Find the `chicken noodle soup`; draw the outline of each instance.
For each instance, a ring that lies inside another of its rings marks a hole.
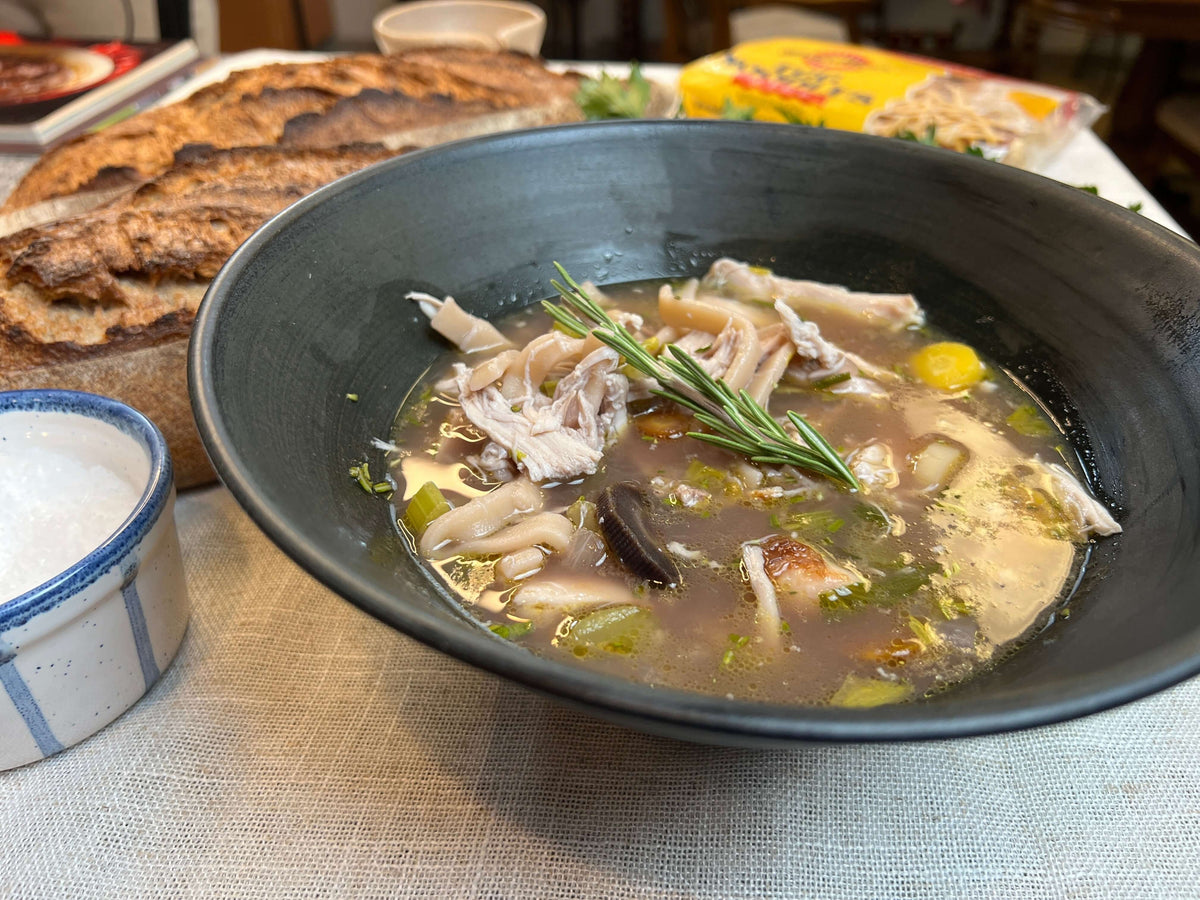
[[[494,326],[465,313],[453,300],[413,294],[437,331],[459,347],[397,418],[392,463],[399,527],[475,618],[500,640],[647,683],[772,702],[865,706],[909,700],[969,677],[1023,638],[1054,604],[1081,563],[1083,544],[1121,529],[1065,465],[1063,436],[1024,390],[967,346],[932,332],[913,296],[864,293],[777,276],[768,270],[722,258],[701,280],[582,289],[654,359],[689,355],[704,373],[755,399],[801,445],[805,422],[826,438],[844,478],[776,460],[760,461],[690,434],[715,432],[692,410],[657,393],[661,385],[623,356],[596,338],[528,309]]]

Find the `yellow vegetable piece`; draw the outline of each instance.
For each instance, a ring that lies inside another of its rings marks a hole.
[[[949,392],[955,392],[974,385],[985,376],[985,367],[971,346],[956,342],[939,342],[927,346],[913,354],[909,361],[913,373],[920,379],[931,386]]]
[[[914,692],[912,686],[905,681],[887,681],[848,674],[841,686],[830,699],[831,705],[852,708],[868,708],[886,704],[901,702],[910,698]]]

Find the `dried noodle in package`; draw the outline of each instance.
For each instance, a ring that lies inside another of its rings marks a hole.
[[[1080,130],[1089,127],[1103,111],[1103,105],[1088,95],[1012,79],[935,60],[859,46],[798,39],[776,39],[743,44],[693,62],[683,69],[680,82],[684,112],[691,117],[731,117],[821,126],[924,141],[963,152],[968,150],[1024,168],[1040,168]]]

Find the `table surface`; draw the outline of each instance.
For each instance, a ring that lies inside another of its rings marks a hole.
[[[459,663],[389,629],[321,587],[273,547],[220,486],[182,495],[177,515],[193,612],[189,632],[175,663],[141,703],[98,735],[48,760],[0,775],[0,897],[457,897],[1200,898],[1200,678],[1114,711],[1034,731],[941,743],[802,747],[786,751],[752,751],[695,746],[634,733],[590,718]],[[1115,203],[1142,202],[1144,216],[1178,228],[1091,132],[1079,135],[1044,174],[1075,184],[1094,184]],[[0,191],[28,162],[0,157]]]

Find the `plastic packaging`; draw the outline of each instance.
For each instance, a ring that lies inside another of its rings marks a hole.
[[[921,141],[1031,169],[1041,167],[1079,131],[1090,126],[1105,108],[1089,95],[1012,79],[939,61],[860,46],[799,39],[778,39],[743,44],[693,62],[683,69],[680,82],[684,113],[690,117],[746,118],[835,128]]]

